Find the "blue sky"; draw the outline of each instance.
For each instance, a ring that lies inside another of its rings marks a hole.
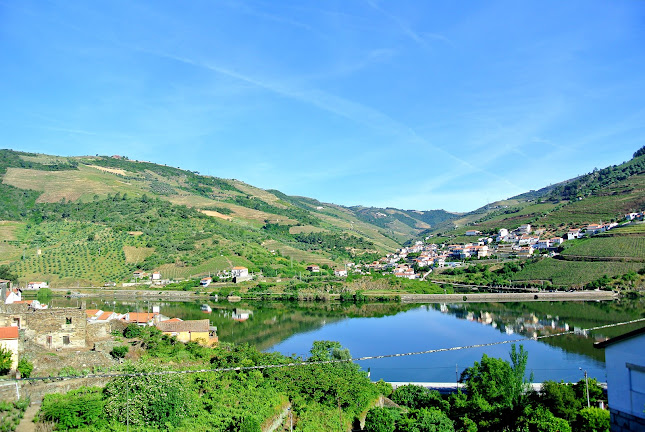
[[[340,204],[463,211],[629,159],[645,142],[645,2],[639,1],[374,1],[118,1],[0,1],[0,125],[6,148],[63,155],[117,154],[197,171]]]

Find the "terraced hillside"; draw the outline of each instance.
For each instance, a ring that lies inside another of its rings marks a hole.
[[[627,213],[639,211],[645,208],[645,155],[636,151],[634,158],[622,164],[608,167],[558,184],[493,203],[459,217],[437,225],[421,235],[432,235],[441,234],[454,238],[461,236],[469,229],[475,228],[484,233],[494,233],[500,228],[514,229],[521,225],[528,223],[535,227],[544,228],[555,235],[561,234],[569,228],[592,223],[607,222],[620,219]]]
[[[352,209],[307,198],[288,196],[278,191],[261,189],[236,180],[222,179],[153,163],[101,156],[65,157],[0,150],[0,264],[9,264],[13,273],[23,282],[30,280],[46,280],[55,285],[100,284],[112,281],[128,281],[136,269],[161,271],[164,277],[179,278],[212,273],[238,265],[245,265],[252,271],[278,277],[288,277],[304,271],[307,264],[316,263],[333,268],[350,261],[372,260],[410,240],[429,226],[426,212],[409,212],[415,217],[405,216],[403,224],[396,218],[376,224]],[[387,209],[388,213],[405,214],[399,210]]]

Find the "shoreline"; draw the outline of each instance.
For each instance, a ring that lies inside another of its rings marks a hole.
[[[558,292],[516,293],[470,293],[448,294],[418,294],[392,293],[392,297],[399,296],[401,303],[453,303],[518,302],[543,301],[589,301],[612,300],[617,299],[620,295],[612,291],[597,291]],[[189,291],[139,290],[120,290],[84,288],[55,288],[51,290],[58,296],[65,296],[70,290],[72,298],[81,298],[98,296],[107,298],[111,297],[121,299],[159,299],[179,301],[210,300],[213,296]],[[364,294],[369,301],[384,297],[384,294],[370,294],[369,292]],[[258,300],[266,300],[266,298],[258,297],[244,297],[233,301]],[[328,301],[338,301],[341,296],[337,294],[331,294]],[[316,301],[310,298],[303,298],[302,301]],[[276,299],[273,301],[284,301],[284,299]],[[228,300],[223,298],[219,301]]]

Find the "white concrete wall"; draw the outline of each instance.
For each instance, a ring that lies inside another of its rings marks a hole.
[[[608,388],[608,401],[611,408],[633,415],[640,418],[645,418],[645,333],[606,347],[605,352]],[[640,366],[642,371],[627,368],[628,363]]]

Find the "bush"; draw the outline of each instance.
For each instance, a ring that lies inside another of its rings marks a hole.
[[[534,409],[528,406],[525,410],[525,418],[522,422],[526,430],[533,432],[571,432],[571,427],[567,421],[561,418],[554,416],[548,409],[541,407]]]
[[[131,323],[125,328],[123,332],[123,336],[127,338],[134,338],[141,337],[143,334],[143,329],[142,327],[137,325],[138,324]]]
[[[66,394],[50,394],[45,396],[42,403],[40,413],[40,421],[52,421],[58,423],[56,428],[61,429],[79,428],[85,426],[93,426],[100,430],[105,424],[103,413],[104,402],[101,388],[97,387],[89,388],[83,387],[77,390],[71,391]]]
[[[0,346],[0,375],[4,375],[8,373],[11,369],[12,363],[12,352],[4,347],[5,346]]]
[[[579,414],[576,422],[576,426],[575,430],[581,432],[608,432],[610,429],[610,415],[609,411],[600,408],[592,407],[586,408],[579,411]]]
[[[395,417],[389,409],[377,407],[369,410],[365,420],[364,431],[371,432],[395,432]]]
[[[124,346],[114,346],[110,353],[111,354],[113,358],[118,359],[124,358],[125,356],[129,351],[129,347],[124,345]]]
[[[177,427],[185,420],[194,416],[198,396],[192,392],[186,376],[174,375],[145,375],[141,376],[127,376],[114,378],[104,388],[105,402],[105,414],[108,419],[125,423],[127,418],[131,426],[141,427],[146,426],[161,429]],[[123,372],[132,373],[158,372],[161,368],[157,365],[139,363],[139,364],[126,367]]]
[[[22,358],[19,362],[17,368],[18,372],[19,371],[22,378],[28,378],[31,374],[32,371],[34,367],[33,364],[26,359]]]

